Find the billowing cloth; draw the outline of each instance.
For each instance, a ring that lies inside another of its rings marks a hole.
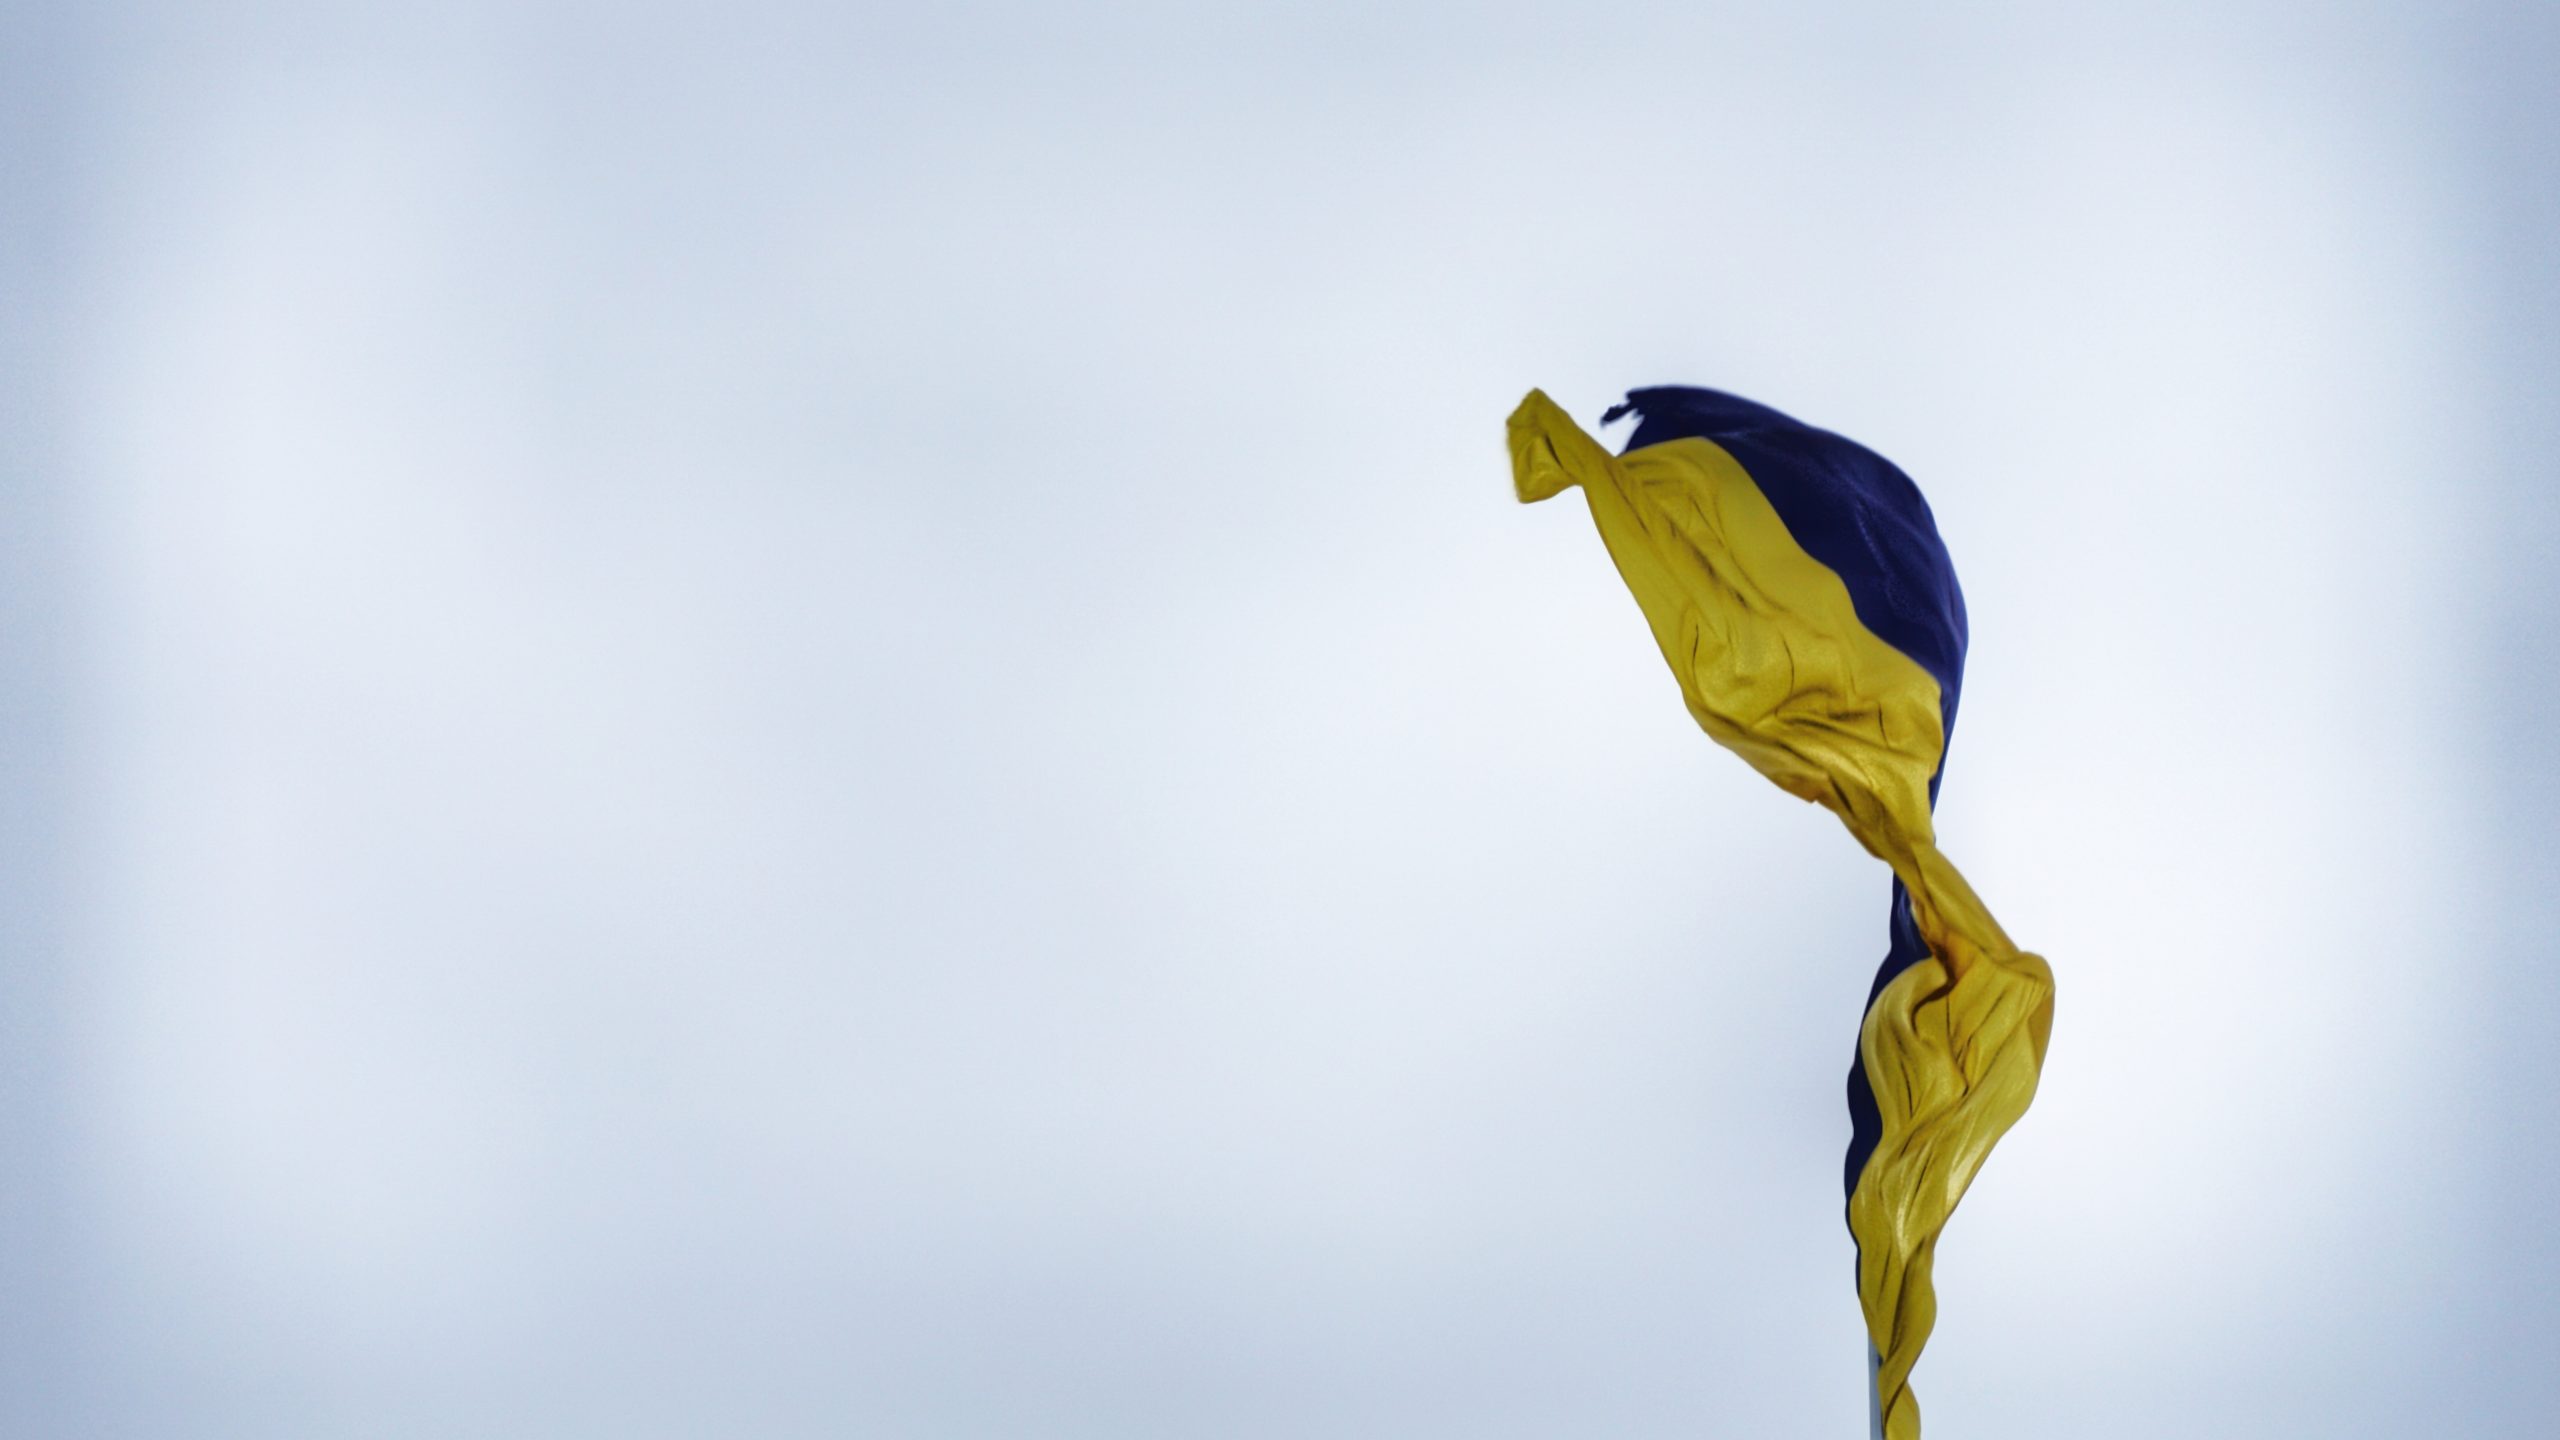
[[[1517,495],[1531,503],[1580,485],[1602,537],[1703,730],[1789,793],[1827,807],[1894,875],[1889,951],[1865,1012],[1850,1080],[1853,1137],[1847,1165],[1848,1223],[1858,1249],[1858,1290],[1876,1360],[1876,1399],[1889,1440],[1918,1440],[1919,1416],[1908,1378],[1936,1316],[1930,1267],[1937,1238],[1989,1151],[2032,1101],[2050,1029],[2053,985],[2046,963],[2016,947],[1935,842],[1931,811],[1958,700],[1966,638],[1964,603],[1926,503],[1903,472],[1864,447],[1751,402],[1710,390],[1668,387],[1635,391],[1605,418],[1640,417],[1625,454],[1613,456],[1540,391],[1531,391],[1507,422]]]

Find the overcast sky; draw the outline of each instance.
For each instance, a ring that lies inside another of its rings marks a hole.
[[[2534,5],[1457,6],[249,4],[11,7],[0,40],[0,362],[0,800],[0,1434],[52,1437],[877,1437],[881,1440],[1384,1440],[1862,1435],[1863,1347],[1838,1189],[1843,1077],[1884,931],[1884,869],[1698,734],[1578,504],[1515,505],[1499,426],[1532,384],[1590,422],[1629,385],[1714,384],[1861,438],[1922,483],[1968,590],[1975,645],[1941,810],[1944,845],[2060,990],[2045,1087],[1947,1233],[1939,1331],[1914,1380],[1934,1437],[2523,1435],[2547,1415],[2555,1250],[2554,621],[2560,26]]]

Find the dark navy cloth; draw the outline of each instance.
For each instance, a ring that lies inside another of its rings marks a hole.
[[[1709,439],[1734,457],[1769,501],[1798,545],[1843,580],[1862,624],[1935,677],[1941,689],[1943,738],[1951,742],[1967,641],[1966,613],[1954,570],[1921,491],[1897,466],[1859,444],[1752,401],[1694,386],[1636,389],[1602,417],[1604,425],[1631,413],[1638,418],[1627,451],[1689,437]],[[1881,1118],[1864,1066],[1854,1053],[1847,1091],[1853,1132],[1844,1170],[1850,1193],[1880,1138]],[[1869,1006],[1892,978],[1929,954],[1910,915],[1907,893],[1897,879],[1889,919],[1889,950],[1869,996]],[[1940,771],[1930,779],[1932,804],[1943,772],[1943,750]]]
[[[1602,423],[1633,413],[1638,419],[1628,451],[1681,438],[1705,438],[1724,448],[1749,474],[1803,550],[1842,577],[1860,619],[1871,632],[1919,664],[1940,684],[1944,727],[1951,733],[1967,640],[1966,611],[1951,562],[1920,489],[1893,463],[1849,439],[1802,423],[1774,409],[1721,392],[1689,386],[1633,389]]]

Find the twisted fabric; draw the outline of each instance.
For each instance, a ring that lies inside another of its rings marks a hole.
[[[1896,903],[1921,944],[1889,960],[1862,1022],[1851,1100],[1862,1113],[1850,1160],[1848,1222],[1858,1250],[1858,1292],[1876,1358],[1876,1400],[1888,1440],[1919,1440],[1919,1413],[1908,1378],[1936,1317],[1931,1265],[1938,1236],[1994,1144],[2031,1103],[2051,1027],[2052,978],[2044,961],[2016,948],[1935,841],[1930,810],[1952,720],[1964,640],[1961,603],[1924,503],[1898,470],[1851,443],[1717,391],[1635,391],[1627,407],[1688,415],[1681,434],[1613,456],[1540,391],[1531,391],[1508,420],[1508,437],[1518,498],[1535,503],[1578,485],[1699,726],[1787,792],[1828,808],[1898,879]],[[1839,569],[1812,554],[1734,449],[1747,450]],[[1944,574],[1943,599],[1916,592],[1930,573]]]

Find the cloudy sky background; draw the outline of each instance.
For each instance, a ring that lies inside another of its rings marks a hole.
[[[2540,1425],[2560,1280],[2554,1165],[2554,584],[2560,25],[2531,4],[1824,7],[1024,6],[12,5],[0,37],[0,464],[0,1040],[0,1434],[126,1437],[1821,1437],[1863,1434],[1862,1348],[1837,1193],[1842,1074],[1883,932],[1883,869],[1697,734],[1577,504],[1514,505],[1498,426],[1533,383],[1588,419],[1630,384],[1719,384],[1863,438],[1926,487],[1969,590],[1976,642],[1941,814],[1946,846],[2061,987],[2045,1091],[1960,1213],[1941,1254],[1942,1325],[1916,1381],[1935,1436],[2492,1436]]]

